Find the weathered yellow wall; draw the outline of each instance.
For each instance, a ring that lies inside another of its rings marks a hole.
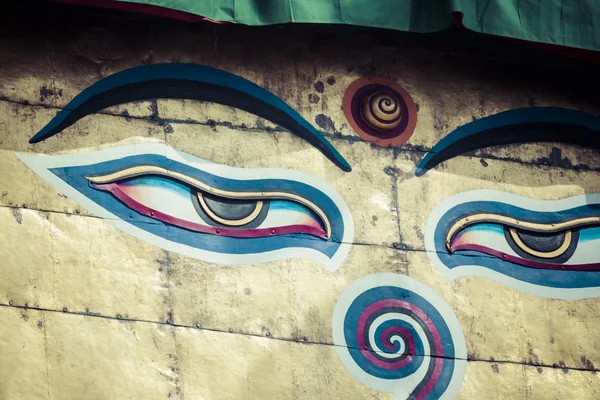
[[[453,159],[417,179],[413,171],[427,149],[458,126],[490,114],[533,104],[580,108],[596,115],[600,110],[562,86],[553,84],[550,74],[535,78],[537,67],[434,51],[336,43],[313,34],[310,45],[300,42],[301,33],[273,29],[252,39],[248,32],[131,17],[92,17],[87,21],[47,20],[43,28],[25,22],[13,23],[0,41],[0,269],[0,399],[392,399],[393,395],[365,387],[343,367],[332,344],[332,311],[343,289],[358,278],[378,272],[394,272],[416,278],[439,293],[453,309],[464,331],[469,359],[458,399],[595,399],[600,397],[600,385],[595,366],[600,365],[598,300],[553,300],[526,294],[483,278],[467,277],[450,282],[437,271],[424,252],[423,234],[430,211],[444,198],[466,190],[494,189],[539,199],[551,199],[600,192],[600,159],[597,152],[561,144],[562,160],[551,167],[543,164],[555,143],[496,147]],[[325,181],[342,195],[351,210],[355,225],[354,245],[339,270],[330,273],[311,259],[293,259],[246,266],[216,265],[166,251],[122,232],[64,196],[24,165],[13,152],[53,154],[90,151],[149,141],[160,143],[213,162],[231,166],[282,168],[306,172]],[[308,143],[256,117],[231,108],[193,101],[165,100],[122,105],[87,117],[49,140],[31,146],[27,141],[80,91],[105,76],[132,66],[170,61],[192,62],[216,67],[245,77],[278,95],[314,125],[318,115],[329,139],[354,168],[351,173],[343,173]],[[340,104],[346,86],[364,73],[399,81],[418,104],[418,125],[409,143],[396,149],[376,147],[361,140],[348,126]]]

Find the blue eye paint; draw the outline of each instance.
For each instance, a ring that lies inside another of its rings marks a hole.
[[[479,190],[458,194],[442,201],[432,212],[428,220],[425,233],[425,246],[429,257],[438,270],[451,281],[466,276],[478,276],[487,278],[524,292],[548,298],[577,299],[600,297],[600,254],[597,250],[600,245],[600,194],[589,194],[557,200],[537,200],[493,190]]]
[[[416,168],[415,174],[419,176],[443,162],[464,153],[492,146],[520,143],[543,142],[554,142],[579,145],[596,149],[600,149],[600,118],[579,111],[556,107],[534,107],[506,111],[477,120],[461,126],[443,138],[429,151]]]
[[[348,208],[340,195],[323,182],[309,175],[291,170],[235,168],[211,163],[172,149],[167,145],[153,143],[126,146],[89,153],[51,156],[35,156],[18,154],[19,158],[44,179],[85,208],[127,233],[167,250],[215,263],[234,265],[246,265],[290,258],[311,258],[332,271],[338,268],[346,257],[353,239],[353,221]],[[241,225],[229,225],[227,210],[235,210],[236,203],[228,203],[233,197],[245,207],[261,204],[260,212]],[[225,226],[217,220],[210,222],[197,213],[199,192],[211,199],[213,206],[221,204]],[[106,182],[100,182],[93,177],[108,177]]]
[[[351,171],[351,167],[339,152],[324,138],[322,134],[286,103],[269,91],[239,76],[207,66],[192,64],[173,63],[171,64],[157,64],[137,67],[118,72],[99,81],[87,88],[78,95],[41,130],[30,139],[29,143],[37,143],[59,133],[85,116],[111,106],[134,101],[162,98],[191,99],[218,103],[246,111],[273,122],[309,142],[341,169],[347,172]]]

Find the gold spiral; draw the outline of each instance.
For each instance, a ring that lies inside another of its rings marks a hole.
[[[361,110],[361,114],[364,121],[373,128],[380,131],[388,131],[396,127],[400,124],[402,116],[402,110],[398,98],[387,93],[381,92],[375,92],[363,99],[363,104]]]

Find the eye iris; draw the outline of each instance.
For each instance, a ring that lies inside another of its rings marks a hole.
[[[219,197],[206,193],[198,192],[197,195],[200,206],[207,216],[217,223],[229,226],[243,226],[248,224],[257,219],[262,213],[264,205],[264,201],[258,201],[242,199],[232,199],[223,197]]]
[[[262,202],[233,199],[223,198],[218,198],[209,194],[203,194],[202,196],[204,199],[208,210],[209,210],[216,215],[224,219],[235,220],[243,219],[248,217],[258,208],[262,206]]]
[[[516,230],[516,233],[521,240],[526,246],[524,250],[529,248],[539,252],[549,253],[558,250],[565,241],[568,232],[548,233],[540,233],[520,230]]]
[[[578,231],[569,230],[558,232],[539,232],[520,230],[513,227],[505,228],[505,236],[509,244],[520,256],[535,260],[543,260],[554,263],[564,263],[572,256],[579,240],[579,236]]]

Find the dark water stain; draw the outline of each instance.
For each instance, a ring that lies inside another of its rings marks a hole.
[[[316,104],[320,101],[320,97],[319,96],[312,93],[308,95],[308,101],[312,104]]]
[[[494,372],[495,373],[499,373],[499,365],[497,364],[492,364],[491,367]]]
[[[367,76],[376,75],[377,67],[374,60],[373,59],[363,65],[360,65],[357,69],[360,75],[363,76]]]
[[[568,374],[569,371],[567,367],[566,366],[565,362],[562,360],[560,360],[558,364],[554,363],[553,366],[555,368],[561,368],[561,369],[564,374]]]
[[[399,175],[400,173],[401,175],[401,170],[397,168],[389,166],[388,166],[383,169],[383,172],[389,176],[390,176],[394,177]]]
[[[483,167],[488,167],[489,164],[483,159],[480,159],[480,162]]]
[[[374,215],[372,217],[371,225],[375,227],[377,225],[378,217]]]
[[[331,132],[335,132],[335,126],[331,118],[323,114],[320,114],[315,117],[315,123],[321,128],[327,131]]]
[[[22,224],[22,215],[20,210],[16,208],[12,208],[11,211],[12,214],[18,224]]]
[[[55,99],[56,99],[63,96],[63,90],[61,89],[55,89],[49,88],[45,85],[40,88],[39,94],[40,98],[39,96],[41,102],[45,101],[47,98],[51,97]]]
[[[584,367],[585,368],[592,371],[592,372],[595,376],[596,373],[594,364],[589,360],[587,359],[585,355],[582,355],[581,357],[581,361]]]
[[[537,159],[536,158],[536,162],[545,165],[553,166],[557,166],[568,169],[573,168],[573,164],[570,159],[566,157],[562,158],[562,149],[555,147],[553,147],[548,157],[541,157]]]
[[[524,363],[527,363],[531,365],[540,364],[540,360],[539,356],[535,353],[533,347],[531,343],[528,343],[528,351],[529,359],[523,359]]]
[[[324,91],[324,85],[322,81],[317,81],[314,85],[314,89],[319,93],[323,93]]]
[[[418,225],[416,225],[413,227],[415,230],[415,232],[418,238],[422,241],[424,241],[424,235],[422,231]]]
[[[330,86],[335,84],[336,82],[335,78],[333,76],[329,76],[326,81],[329,86],[330,84]]]
[[[158,104],[156,100],[152,100],[148,106],[148,108],[151,113],[150,120],[158,121],[159,120],[158,109]]]

